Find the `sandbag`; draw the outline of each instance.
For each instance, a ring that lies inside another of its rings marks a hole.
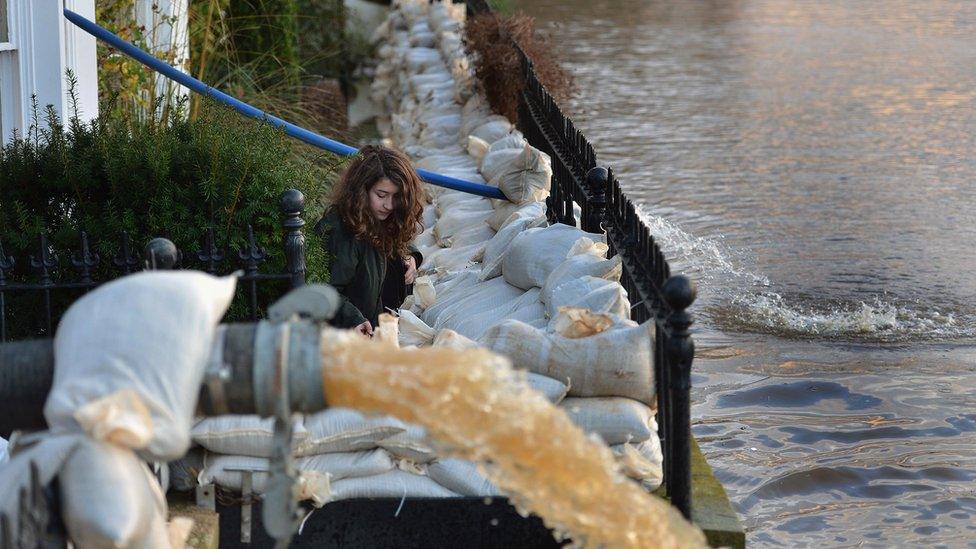
[[[663,455],[659,438],[656,433],[656,423],[652,420],[655,433],[649,440],[636,444],[623,444],[612,446],[611,448],[623,473],[630,478],[640,481],[642,486],[649,491],[656,490],[663,483]]]
[[[509,201],[520,204],[542,201],[548,196],[552,174],[551,160],[547,154],[527,144],[521,149],[503,149],[488,152],[481,161],[480,171],[489,184],[498,187]]]
[[[448,210],[443,210],[434,227],[434,236],[439,240],[450,237],[464,229],[477,224],[482,224],[493,212],[489,200],[482,200],[475,203],[460,204]]]
[[[508,223],[500,230],[494,234],[490,240],[486,243],[481,271],[479,276],[480,280],[488,280],[502,275],[503,261],[506,253],[509,249],[513,240],[519,235],[529,229],[544,225],[546,221],[545,217],[526,217],[519,217]]]
[[[233,297],[236,281],[234,277],[219,278],[193,271],[154,271],[129,275],[104,284],[77,300],[63,316],[54,339],[55,368],[51,390],[43,412],[53,433],[83,431],[90,437],[137,450],[150,461],[168,461],[184,454],[190,445],[190,431],[199,391],[216,327]]]
[[[191,430],[192,441],[213,452],[225,454],[259,457],[271,457],[273,453],[274,418],[264,418],[254,415],[225,415],[200,419]],[[293,425],[293,451],[306,441],[308,434],[301,419],[295,419]]]
[[[488,310],[474,314],[453,317],[440,324],[437,328],[450,328],[463,335],[474,340],[479,338],[492,326],[506,319],[520,320],[524,322],[545,318],[545,308],[538,299],[539,289],[535,288],[524,293],[515,299],[498,304]]]
[[[211,483],[236,492],[243,492],[244,475],[250,471],[252,482],[252,493],[263,494],[266,490],[270,474],[270,460],[266,458],[212,454],[207,456],[204,469],[200,475],[201,482],[205,484]],[[310,500],[317,508],[329,501],[330,485],[330,478],[328,474],[317,471],[298,468],[297,486],[299,500]]]
[[[512,302],[522,296],[525,292],[519,288],[510,285],[502,278],[496,278],[465,290],[463,294],[459,295],[455,298],[444,298],[425,312],[423,318],[426,323],[438,330],[459,322],[464,319]]]
[[[459,350],[465,350],[478,347],[477,342],[461,335],[454,331],[449,329],[441,329],[435,336],[433,343],[433,347],[444,347]]]
[[[308,435],[305,442],[299,446],[296,455],[301,457],[334,452],[346,452],[375,449],[379,441],[404,431],[404,425],[400,421],[388,416],[365,416],[353,410],[342,408],[331,408],[306,417],[304,423]]]
[[[470,134],[489,143],[492,143],[510,133],[513,128],[512,124],[504,116],[496,115],[491,115],[485,121],[470,132]]]
[[[482,346],[510,358],[515,367],[544,375],[565,382],[570,386],[569,395],[579,397],[627,397],[651,405],[655,404],[655,383],[652,361],[654,330],[655,325],[652,320],[640,326],[613,328],[589,337],[570,339],[556,333],[549,333],[515,320],[508,320],[492,326],[479,341]]]
[[[453,235],[442,242],[451,247],[464,247],[476,244],[486,244],[495,236],[495,231],[483,222],[473,223],[470,227],[457,232]]]
[[[296,466],[299,471],[305,472],[312,471],[329,476],[330,483],[347,478],[363,477],[382,474],[393,470],[395,465],[389,453],[382,449],[378,448],[370,451],[335,453],[324,454],[296,459]]]
[[[437,217],[437,213],[436,208],[434,204],[429,204],[423,207],[422,223],[425,229],[433,227],[436,221]]]
[[[418,464],[428,463],[437,457],[436,453],[431,442],[428,438],[425,429],[417,425],[405,424],[405,430],[378,443],[380,447],[387,451],[395,457],[405,459]]]
[[[528,229],[513,239],[503,260],[502,269],[503,276],[508,283],[523,289],[542,286],[551,272],[571,255],[578,255],[582,253],[590,253],[596,255],[605,255],[606,251],[605,243],[602,248],[596,244],[602,244],[603,235],[588,233],[564,224],[556,224],[548,227]],[[589,240],[579,242],[583,237]],[[584,246],[589,241],[590,247]]]
[[[399,318],[389,313],[381,313],[378,317],[378,324],[373,335],[373,339],[379,342],[398,348],[399,346]]]
[[[92,440],[82,440],[65,461],[59,474],[62,515],[70,539],[78,547],[123,547],[144,548],[169,547],[169,540],[166,526],[167,506],[162,491],[144,462],[131,451],[111,444]]]
[[[546,279],[539,299],[548,306],[554,291],[562,284],[589,276],[619,282],[622,271],[621,258],[618,254],[609,260],[595,254],[587,253],[569,257],[555,268]]]
[[[548,400],[554,404],[558,404],[566,397],[569,387],[563,382],[538,374],[530,372],[524,372],[526,381],[533,389],[543,394]]]
[[[494,152],[506,149],[523,149],[528,143],[521,132],[517,130],[513,130],[513,132],[490,143],[488,150],[488,152]]]
[[[566,282],[558,286],[551,295],[547,309],[547,315],[554,319],[559,309],[566,307],[587,309],[595,313],[606,313],[623,317],[630,315],[630,305],[626,291],[619,282],[591,276],[584,277]]]
[[[639,325],[630,319],[605,313],[596,313],[591,310],[571,307],[561,307],[548,325],[548,330],[566,338],[575,339],[593,336],[615,327],[631,327]]]
[[[565,411],[573,422],[585,431],[599,435],[607,445],[645,442],[657,433],[654,427],[654,414],[651,408],[640,402],[631,399],[618,397],[602,397],[600,398],[566,398],[558,406]]]
[[[448,489],[463,496],[496,496],[501,495],[500,490],[484,475],[480,472],[477,464],[471,461],[454,458],[438,459],[428,466],[428,474],[431,479]]]
[[[466,149],[468,153],[480,166],[480,162],[488,151],[489,145],[487,142],[475,136],[468,136],[468,140]]]
[[[367,477],[343,479],[331,484],[331,501],[359,498],[434,498],[457,497],[458,494],[440,485],[428,477],[399,470],[395,470],[385,474]]]
[[[424,270],[427,272],[434,271],[440,274],[449,273],[463,270],[482,259],[486,243],[485,242],[472,244],[467,246],[455,246],[448,248],[444,248],[434,252],[430,255],[429,261],[425,261]]]
[[[415,279],[413,293],[415,297],[415,301],[421,310],[424,310],[435,302],[437,293],[434,287],[432,278],[428,276],[420,276]]]
[[[409,310],[400,309],[399,336],[399,343],[401,347],[409,345],[420,346],[429,346],[433,341],[435,334],[434,330],[423,322],[422,320]]]
[[[532,202],[525,204],[517,204],[505,200],[491,199],[494,210],[494,212],[490,217],[486,219],[486,223],[497,232],[518,219],[525,218],[536,219],[541,217],[545,220],[546,212],[546,206],[544,202]]]

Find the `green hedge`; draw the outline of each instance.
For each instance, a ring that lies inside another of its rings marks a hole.
[[[208,103],[195,121],[175,116],[165,124],[138,122],[107,114],[87,125],[73,119],[63,125],[50,108],[45,113],[48,129],[32,128],[26,138],[14,140],[0,150],[0,240],[7,255],[16,256],[15,279],[32,280],[26,257],[36,254],[39,233],[46,232],[53,249],[60,251],[61,267],[57,278],[72,279],[75,275],[66,251],[78,249],[77,229],[84,228],[101,260],[96,277],[103,280],[117,275],[111,260],[118,252],[119,233],[127,231],[138,251],[153,236],[166,236],[184,253],[184,266],[194,267],[195,252],[200,249],[208,226],[215,229],[217,240],[229,258],[236,258],[236,249],[246,242],[246,225],[252,224],[257,241],[268,253],[268,260],[261,267],[262,272],[285,272],[278,202],[282,191],[296,187],[306,195],[306,229],[308,280],[326,280],[327,266],[321,243],[311,229],[321,211],[321,203],[338,161],[332,156],[320,156],[316,162],[299,160],[293,142],[277,129]],[[263,286],[261,302],[265,304],[278,297],[285,288]],[[227,273],[237,268],[237,261],[224,261]],[[246,310],[237,304],[231,315],[240,318]],[[24,319],[23,326],[36,325],[36,318]],[[8,316],[8,330],[18,319]]]

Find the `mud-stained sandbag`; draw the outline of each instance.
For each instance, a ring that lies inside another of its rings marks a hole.
[[[241,492],[244,487],[244,478],[247,472],[251,473],[252,493],[262,494],[266,491],[270,473],[270,459],[264,458],[208,454],[205,460],[205,466],[200,475],[201,482],[205,484],[211,483],[236,492]],[[328,474],[312,470],[304,470],[299,467],[297,483],[299,500],[309,500],[318,508],[328,501],[330,490],[330,478]]]
[[[466,149],[468,153],[476,162],[480,163],[483,158],[488,152],[489,144],[485,141],[475,136],[468,136],[467,146]]]
[[[188,450],[194,410],[216,327],[233,297],[236,281],[234,277],[219,278],[193,271],[155,272],[130,275],[102,285],[75,302],[63,316],[54,339],[55,370],[52,387],[43,413],[53,433],[83,431],[95,440],[105,440],[137,450],[145,457],[154,461],[166,461],[178,458]]]
[[[527,144],[521,149],[503,149],[487,153],[481,163],[481,173],[490,184],[499,188],[510,202],[521,204],[543,201],[549,194],[552,171],[551,161],[548,155]]]
[[[65,461],[59,475],[62,515],[69,536],[76,547],[169,547],[169,540],[166,525],[167,507],[163,493],[145,463],[130,450],[94,440],[83,440]]]
[[[549,333],[515,320],[507,320],[489,328],[479,342],[483,346],[509,358],[515,367],[547,376],[567,383],[570,387],[569,395],[579,397],[628,397],[653,406],[655,400],[655,385],[652,361],[652,342],[654,335],[654,322],[650,321],[641,326],[613,328],[589,337],[570,339],[556,333]]]
[[[396,348],[399,348],[399,318],[389,313],[381,313],[378,318],[378,325],[375,330],[373,336],[374,340],[381,342]]]
[[[639,324],[627,318],[604,313],[596,313],[591,310],[571,307],[561,307],[548,324],[549,331],[570,339],[578,339],[596,335],[615,327],[633,327]]]
[[[543,285],[540,297],[543,303],[549,305],[554,291],[562,284],[589,276],[619,282],[622,271],[621,259],[619,255],[609,259],[605,259],[599,255],[587,253],[569,257],[552,271]]]
[[[429,257],[429,261],[425,260],[424,272],[436,272],[440,275],[464,270],[482,259],[486,243],[485,242],[472,244],[467,246],[455,246],[448,248],[443,248],[432,253]]]
[[[488,280],[502,275],[503,263],[506,253],[517,236],[529,229],[539,227],[546,223],[545,216],[531,217],[527,215],[523,217],[518,217],[507,223],[497,232],[493,236],[486,244],[480,276],[480,280]]]
[[[395,470],[388,473],[371,477],[351,478],[337,481],[331,485],[331,501],[359,498],[434,498],[457,497],[458,494],[442,486],[430,478],[400,470]]]
[[[551,295],[547,309],[547,313],[550,318],[555,318],[559,309],[566,307],[587,309],[595,313],[605,313],[623,317],[629,316],[631,307],[626,291],[619,282],[591,276],[584,277],[566,282],[558,286]]]
[[[301,457],[334,452],[346,452],[376,449],[379,441],[404,431],[403,422],[387,416],[366,416],[350,409],[340,408],[331,408],[306,417],[304,423],[308,435],[306,441],[298,447],[296,454]]]
[[[420,347],[431,345],[435,335],[435,331],[425,323],[411,311],[401,309],[400,313],[399,332],[399,343],[401,347],[412,345]]]
[[[438,460],[428,465],[428,474],[430,478],[446,488],[463,496],[496,496],[501,495],[500,490],[484,475],[480,471],[476,463],[466,460],[454,458],[447,458]]]
[[[273,450],[274,418],[262,418],[255,415],[225,415],[200,419],[191,430],[192,441],[213,452],[227,454],[260,457],[271,457]],[[297,450],[307,439],[308,434],[301,419],[295,419],[293,425],[293,449]]]
[[[646,441],[656,434],[653,410],[642,403],[631,399],[619,397],[603,397],[601,398],[566,398],[558,406],[566,411],[573,422],[585,431],[599,435],[608,446],[627,443],[638,443]]]
[[[503,276],[508,283],[526,290],[533,287],[541,288],[552,271],[570,256],[585,253],[596,255],[605,255],[606,247],[602,242],[604,236],[586,232],[568,225],[556,224],[548,227],[525,230],[513,239],[503,259],[502,270]],[[581,241],[584,237],[589,240]]]

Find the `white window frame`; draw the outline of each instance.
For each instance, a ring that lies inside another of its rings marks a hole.
[[[70,68],[78,80],[77,91],[79,116],[83,120],[90,120],[98,116],[97,73],[94,38],[72,24],[62,16],[65,7],[94,20],[94,0],[7,0],[9,41],[0,52],[0,141],[7,143],[15,130],[22,137],[32,122],[31,96],[36,94],[39,110],[51,104],[62,118],[71,115],[65,72]]]

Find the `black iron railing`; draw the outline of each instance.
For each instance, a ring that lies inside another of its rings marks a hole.
[[[0,241],[0,343],[10,337],[8,322],[11,317],[9,297],[26,294],[39,296],[26,302],[37,325],[27,328],[28,333],[23,335],[24,327],[19,325],[18,338],[52,336],[58,319],[74,298],[114,278],[145,269],[195,268],[213,274],[227,274],[236,270],[243,270],[237,286],[242,290],[235,299],[244,301],[249,319],[257,320],[259,313],[258,284],[267,281],[286,282],[291,287],[303,285],[305,280],[305,238],[302,232],[304,197],[300,191],[292,189],[282,193],[279,205],[282,219],[285,273],[266,273],[259,270],[267,257],[266,250],[258,246],[252,228],[248,226],[245,244],[238,250],[224,250],[216,240],[213,229],[209,228],[199,250],[190,256],[184,254],[170,241],[164,238],[151,239],[145,246],[141,257],[130,237],[124,233],[119,235],[117,255],[109,260],[114,267],[110,275],[98,277],[95,273],[106,271],[99,268],[104,260],[92,251],[87,233],[79,230],[76,250],[53,250],[45,234],[38,235],[36,251],[24,259],[6,255]],[[14,277],[13,273],[20,260],[30,267],[28,277]],[[62,256],[67,256],[69,265],[63,265]]]
[[[518,99],[518,128],[532,145],[551,156],[553,168],[550,196],[547,201],[547,215],[550,222],[578,225],[586,231],[606,234],[611,256],[620,255],[623,267],[621,281],[632,303],[631,318],[639,323],[655,320],[654,365],[657,393],[659,434],[664,455],[664,483],[671,502],[687,517],[691,517],[690,414],[690,374],[695,346],[688,331],[693,319],[686,310],[695,300],[695,286],[684,276],[671,276],[670,266],[646,223],[640,217],[637,206],[626,196],[611,169],[598,164],[594,148],[570,118],[564,114],[538,78],[530,60],[515,43],[522,65],[523,84]],[[485,0],[467,0],[468,15],[488,14],[492,10]]]

